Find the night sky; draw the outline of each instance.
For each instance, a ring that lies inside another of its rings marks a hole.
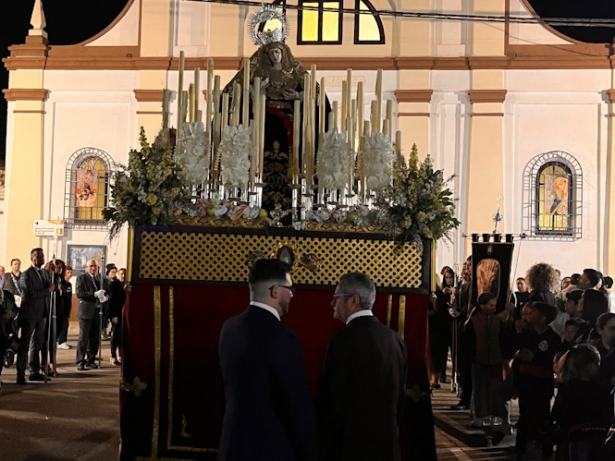
[[[79,43],[95,35],[111,23],[123,9],[128,0],[43,0],[50,45],[62,45]],[[537,13],[544,17],[595,18],[615,18],[615,0],[529,0]],[[24,43],[28,31],[34,0],[0,0],[0,58],[8,56],[8,45]],[[565,34],[580,41],[599,43],[611,43],[615,34],[615,29],[575,27],[558,29]],[[3,95],[0,99],[0,164],[4,163],[6,135],[6,102]],[[0,88],[8,88],[8,73],[2,64],[0,71]]]

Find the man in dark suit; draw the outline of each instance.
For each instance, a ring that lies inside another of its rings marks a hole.
[[[394,331],[379,322],[372,312],[376,294],[375,285],[369,277],[360,273],[349,273],[342,277],[336,289],[332,303],[335,318],[346,323],[346,327],[336,333],[329,341],[318,393],[317,408],[319,435],[319,461],[400,461],[399,429],[403,411],[407,370],[407,351],[403,339]]]
[[[45,381],[45,376],[41,373],[40,354],[44,341],[45,331],[49,309],[50,293],[55,290],[50,273],[42,269],[45,260],[44,251],[40,248],[34,248],[31,252],[31,258],[32,266],[22,273],[19,281],[22,297],[19,315],[19,326],[21,330],[17,362],[17,384],[25,385],[25,370],[28,359],[28,352],[30,348],[29,381]]]
[[[108,300],[108,286],[104,281],[101,287],[101,279],[98,275],[98,265],[95,259],[88,260],[85,273],[78,276],[76,280],[76,294],[79,300],[79,304],[77,316],[80,329],[77,347],[76,357],[77,369],[80,371],[99,368],[95,361],[99,349],[100,339],[100,311],[102,304]]]
[[[222,329],[219,345],[219,357],[225,389],[226,405],[219,451],[220,461],[307,461],[316,459],[316,444],[313,406],[306,379],[301,344],[297,334],[280,322],[281,316],[287,313],[294,291],[290,275],[290,267],[278,259],[256,261],[250,273],[249,280],[251,303],[243,313],[226,321]]]

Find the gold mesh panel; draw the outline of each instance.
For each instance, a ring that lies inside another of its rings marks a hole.
[[[364,272],[372,278],[378,287],[417,289],[421,287],[422,254],[407,244],[401,250],[391,241],[345,238],[332,238],[313,236],[294,236],[290,237],[257,235],[231,235],[224,233],[192,233],[184,232],[145,231],[141,235],[139,272],[136,276],[143,280],[173,280],[219,282],[246,282],[249,270],[247,261],[251,253],[258,251],[268,255],[277,250],[282,243],[293,249],[296,261],[293,270],[293,280],[295,284],[317,285],[335,285],[345,273],[353,271]],[[315,274],[297,263],[304,254],[314,254],[323,262],[320,270]]]

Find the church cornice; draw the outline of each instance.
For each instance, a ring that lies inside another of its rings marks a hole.
[[[4,96],[7,101],[46,101],[49,94],[49,90],[43,89],[14,88],[10,89],[3,89]]]
[[[477,89],[473,90],[468,90],[468,97],[471,104],[482,103],[503,103],[506,97],[507,90],[503,89]]]
[[[429,103],[431,100],[433,94],[433,90],[429,89],[418,89],[414,90],[398,90],[394,91],[394,94],[398,103]]]

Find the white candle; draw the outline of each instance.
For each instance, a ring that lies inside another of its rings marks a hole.
[[[377,103],[376,108],[376,115],[375,124],[373,123],[372,129],[374,133],[381,132],[381,123],[382,115],[381,117],[382,107],[382,69],[377,69],[376,90],[376,99]]]
[[[177,101],[178,105],[177,110],[177,135],[179,139],[182,120],[181,119],[181,113],[182,97],[184,77],[184,72],[185,62],[184,51],[180,51],[179,71],[178,82],[178,96]]]
[[[322,76],[320,85],[319,102],[319,126],[320,142],[322,142],[322,135],[325,131],[326,103],[325,82],[325,78]]]
[[[250,95],[249,91],[250,81],[250,66],[249,59],[245,59],[244,62],[243,90],[242,105],[242,123],[244,127],[249,127],[249,107]]]
[[[193,116],[195,121],[199,121],[197,118],[197,113],[199,110],[200,88],[200,68],[196,67],[194,73],[194,87],[193,91],[194,95],[194,116]]]
[[[207,132],[210,132],[210,125],[214,110],[213,88],[214,84],[214,61],[210,58],[207,65],[207,89],[206,114],[205,127]]]
[[[301,104],[299,100],[295,100],[294,103],[293,126],[293,143],[292,147],[293,153],[293,160],[294,166],[296,170],[296,175],[300,176],[303,169],[299,161],[299,157],[301,130]]]

